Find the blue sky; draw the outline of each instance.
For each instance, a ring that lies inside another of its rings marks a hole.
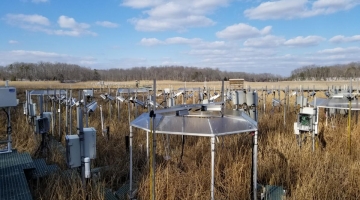
[[[0,0],[0,65],[5,66],[14,62],[66,62],[97,69],[124,68],[143,66],[177,65],[218,68],[221,70],[260,73],[264,72],[288,76],[294,68],[309,65],[330,65],[360,61],[360,0],[276,0],[272,1],[252,0],[122,0]]]

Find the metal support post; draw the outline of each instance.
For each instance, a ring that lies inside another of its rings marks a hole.
[[[211,138],[211,187],[210,191],[211,195],[211,200],[212,200],[216,199],[214,197],[214,193],[215,177],[215,169],[214,171],[215,167],[215,136],[214,136],[212,137]]]

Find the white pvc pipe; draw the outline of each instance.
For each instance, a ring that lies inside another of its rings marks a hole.
[[[133,165],[132,150],[132,136],[133,138],[132,126],[128,127],[130,128],[129,141],[129,146],[130,160],[130,164],[129,162],[130,168],[130,175],[129,173],[130,178],[129,189],[130,194],[128,195],[130,195],[130,199],[132,199],[132,169]]]
[[[256,200],[257,200],[257,155],[258,143],[257,139],[258,135],[258,131],[255,131],[254,138],[253,156],[253,181],[252,179],[253,183],[253,199]]]
[[[214,172],[215,165],[214,167],[215,163],[215,137],[213,137],[215,136],[211,137],[211,200],[214,200],[214,181],[215,183],[214,179],[215,171]]]
[[[102,110],[102,106],[100,104],[100,108],[101,122],[101,128],[102,126],[101,131],[103,136],[105,136],[104,133],[104,123]]]
[[[85,157],[84,159],[85,171],[84,176],[85,174],[85,178],[90,178],[91,176],[90,163],[90,159],[89,157]]]
[[[147,163],[149,160],[149,133],[147,130],[146,135],[146,153]]]
[[[314,153],[315,149],[315,134],[317,134],[317,123],[318,125],[317,121],[316,121],[315,121],[313,127],[312,134],[312,150]],[[317,114],[316,111],[317,113],[316,101],[316,97],[314,97],[314,106],[315,114],[317,115]],[[315,120],[317,120],[317,117],[317,116],[316,116],[316,119]]]

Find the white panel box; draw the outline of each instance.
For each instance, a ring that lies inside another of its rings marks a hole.
[[[91,159],[95,159],[96,157],[96,130],[92,127],[88,128],[83,128],[84,136],[84,151],[85,149],[84,155],[85,153],[84,157],[88,157]]]
[[[170,89],[169,88],[165,88],[164,91],[165,94],[170,94]]]
[[[255,92],[250,92],[252,93],[248,93],[246,96],[246,104],[249,106],[253,105],[257,106],[258,104],[258,94]]]
[[[175,99],[173,98],[168,98],[167,101],[167,107],[171,107],[175,106]]]
[[[17,106],[16,89],[17,88],[11,87],[0,87],[0,106],[1,108],[8,107],[13,107]]]
[[[307,105],[307,98],[302,96],[297,96],[296,103],[296,105],[300,105],[300,107],[303,107]]]
[[[29,114],[28,112],[29,116],[34,117],[36,117],[37,112],[36,111],[36,103],[33,103],[29,104]]]
[[[94,95],[93,94],[93,90],[83,90],[84,96],[88,96],[93,97]]]
[[[202,104],[208,104],[209,102],[209,100],[208,99],[204,99],[202,102]]]
[[[233,91],[232,94],[232,100],[234,105],[240,105],[246,103],[246,93],[244,91],[240,90],[238,91]]]
[[[80,145],[79,135],[66,135],[66,158],[68,167],[71,168],[80,167],[81,165]]]
[[[315,115],[316,113],[315,109],[311,107],[304,107],[300,113],[301,114]]]

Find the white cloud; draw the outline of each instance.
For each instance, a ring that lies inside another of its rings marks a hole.
[[[199,44],[203,41],[199,38],[194,38],[190,39],[181,37],[171,37],[173,38],[168,38],[163,41],[160,40],[156,38],[142,38],[141,42],[139,43],[145,46],[163,45],[180,44],[186,44],[190,45],[195,44]]]
[[[46,62],[63,62],[67,63],[91,66],[96,64],[96,59],[92,57],[82,57],[72,56],[65,54],[61,54],[53,52],[35,51],[19,50],[16,50],[12,51],[0,51],[0,65],[7,65],[16,62],[31,62],[36,63],[41,61]]]
[[[33,3],[45,3],[49,1],[50,0],[32,0]]]
[[[111,22],[107,21],[96,21],[95,24],[101,26],[108,28],[117,28],[119,25],[116,23]]]
[[[50,34],[59,35],[72,36],[89,35],[96,36],[97,34],[93,32],[88,30],[89,27],[90,29],[90,25],[85,23],[80,23],[76,22],[74,18],[68,17],[63,15],[61,16],[60,16],[57,22],[60,27],[65,29],[66,30],[59,29],[61,30],[52,30],[47,32]]]
[[[125,6],[138,9],[141,8],[151,7],[159,5],[165,1],[162,0],[124,0],[124,2],[120,5]]]
[[[360,35],[356,35],[348,37],[346,37],[342,35],[339,35],[335,36],[328,40],[331,41],[329,42],[336,43],[351,42],[355,42],[360,41]]]
[[[193,55],[207,55],[205,56],[214,55],[223,55],[227,53],[227,51],[225,50],[219,50],[213,49],[215,50],[207,49],[192,49],[194,50],[190,50],[188,54]]]
[[[144,45],[145,46],[152,46],[162,44],[164,44],[164,42],[159,40],[155,38],[142,38],[140,42],[140,44]]]
[[[133,0],[125,1],[122,5],[138,9],[145,8],[149,8],[143,11],[144,17],[133,18],[128,21],[134,25],[136,30],[143,31],[166,31],[168,30],[185,31],[189,28],[196,27],[202,27],[211,26],[216,23],[211,19],[206,16],[212,12],[212,11],[221,6],[226,6],[229,0],[199,0],[195,1],[191,0],[176,0],[164,2],[155,0],[153,1]]]
[[[287,40],[284,44],[284,45],[291,46],[313,46],[317,45],[321,42],[325,40],[325,38],[318,36],[309,36],[305,37],[299,36],[298,37],[291,39]]]
[[[210,26],[216,24],[212,20],[206,17],[202,16],[185,16],[187,17],[171,18],[164,18],[160,20],[154,18],[140,19],[132,18],[134,19],[129,20],[131,23],[135,25],[135,29],[141,31],[162,31],[171,30],[184,31],[188,28],[193,27],[203,27]]]
[[[18,44],[19,42],[15,40],[9,40],[8,43],[11,44]]]
[[[39,15],[9,14],[7,14],[5,18],[4,18],[6,22],[14,26],[17,26],[23,29],[36,32],[42,32],[51,35],[59,35],[72,36],[89,35],[96,36],[97,34],[89,30],[87,30],[91,26],[85,23],[80,23],[76,22],[74,18],[71,18],[63,15],[58,18],[58,24],[61,29],[55,29],[50,26],[50,21],[46,17]]]
[[[346,48],[338,47],[337,48],[329,49],[325,49],[317,52],[317,53],[322,54],[330,55],[333,54],[359,54],[360,52],[360,47],[350,47]]]
[[[216,33],[216,36],[220,38],[227,39],[244,39],[252,37],[258,37],[256,36],[266,35],[270,33],[272,28],[271,26],[267,26],[265,27],[261,30],[258,29],[249,25],[242,23],[238,23],[240,24],[235,24],[227,27],[223,30]]]
[[[336,12],[340,10],[345,10],[350,9],[354,7],[360,3],[358,0],[318,0],[313,3],[313,9],[320,9],[325,13],[332,13]]]
[[[260,38],[251,38],[247,40],[244,42],[244,46],[249,47],[274,47],[281,46],[284,44],[285,40],[283,37],[274,36],[272,35],[268,35]]]
[[[31,25],[35,25],[48,26],[50,25],[50,21],[45,17],[40,15],[35,14],[33,15],[15,14],[7,14],[4,19],[5,19],[6,22],[12,25],[19,26],[26,26],[30,24]]]
[[[181,37],[174,37],[172,38],[167,38],[165,41],[166,44],[193,44],[198,43],[202,41],[200,38],[194,38],[190,39]]]
[[[205,42],[203,40],[203,42],[196,44],[193,45],[193,47],[200,49],[212,49],[216,48],[217,49],[228,48],[228,43],[223,42],[225,41],[221,41]]]
[[[63,15],[59,17],[58,22],[59,26],[62,28],[79,29],[86,29],[90,27],[91,26],[85,23],[80,23],[76,22],[74,18],[68,17]]]
[[[251,19],[259,19],[263,20],[272,19],[284,19],[301,18],[334,13],[339,11],[346,10],[350,9],[360,4],[359,0],[318,0],[314,1],[306,0],[277,0],[275,1],[269,1],[261,3],[260,5],[254,8],[251,8],[244,11],[245,16]]]
[[[306,37],[300,36],[287,40],[283,37],[276,36],[270,35],[269,35],[259,38],[251,38],[247,40],[244,42],[244,46],[251,47],[274,47],[283,46],[300,47],[315,46],[319,44],[320,42],[325,40],[325,39],[319,36],[308,36]]]
[[[308,0],[281,0],[277,1],[270,1],[261,3],[258,7],[254,8],[251,8],[244,11],[245,16],[252,19],[266,19],[287,18],[291,18],[295,15],[302,12],[307,1]]]

